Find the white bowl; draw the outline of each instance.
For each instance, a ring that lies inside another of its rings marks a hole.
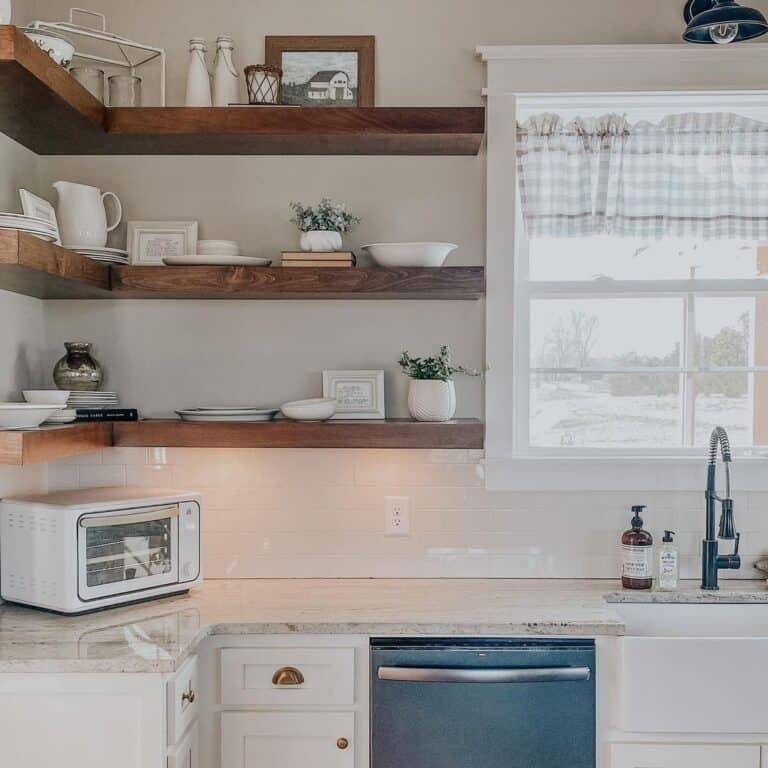
[[[74,422],[77,417],[77,413],[76,409],[64,409],[54,412],[43,424],[65,424]]]
[[[66,405],[70,394],[70,391],[58,390],[24,390],[23,395],[27,403],[38,405]]]
[[[335,414],[337,406],[337,402],[335,398],[315,398],[311,399],[290,402],[286,403],[281,406],[281,411],[287,418],[299,421],[324,421],[331,418]]]
[[[73,57],[75,50],[74,44],[67,38],[60,34],[32,27],[24,27],[22,30],[26,36],[45,52],[57,63],[65,67],[69,65]]]
[[[220,255],[237,256],[241,253],[238,243],[232,240],[198,240],[197,245],[197,255]]]
[[[363,250],[368,251],[374,260],[379,266],[390,267],[441,267],[450,253],[458,247],[457,244],[437,242],[405,242],[403,243],[376,243],[362,246]]]
[[[63,410],[64,406],[60,405],[36,405],[24,403],[0,403],[0,430],[21,429],[31,429],[37,427],[56,411]]]

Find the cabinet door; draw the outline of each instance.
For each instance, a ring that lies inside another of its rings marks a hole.
[[[724,768],[760,768],[760,747],[755,745],[670,744],[624,743],[611,745],[611,768]]]
[[[170,751],[167,760],[167,768],[199,768],[199,745],[198,726],[195,722],[176,748]]]
[[[309,713],[305,712],[224,712],[222,716],[221,738],[222,742],[222,768],[263,768],[268,765],[286,768],[354,768],[354,712]]]

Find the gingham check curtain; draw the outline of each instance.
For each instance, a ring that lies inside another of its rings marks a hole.
[[[558,115],[546,113],[532,117],[518,127],[517,143],[518,177],[522,208],[529,237],[579,237],[602,234],[650,238],[673,237],[768,239],[768,124],[729,113],[690,113],[668,116],[657,124],[642,122],[632,125],[621,115],[610,114],[595,118],[578,118],[565,124]]]

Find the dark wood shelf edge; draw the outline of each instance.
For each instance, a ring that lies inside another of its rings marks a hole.
[[[482,449],[484,445],[484,425],[479,419],[460,419],[442,423],[420,422],[408,419],[394,419],[382,421],[332,421],[321,423],[280,420],[264,423],[199,423],[168,419],[150,419],[137,422],[115,422],[114,427],[114,445],[122,447],[258,448],[352,448],[421,449]]]

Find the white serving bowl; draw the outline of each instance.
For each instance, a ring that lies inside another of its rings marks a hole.
[[[70,391],[58,390],[24,390],[23,395],[27,403],[37,405],[66,405],[70,394]]]
[[[438,242],[404,242],[402,243],[376,243],[362,246],[363,250],[367,251],[379,266],[390,267],[441,267],[449,254],[459,246],[455,244]]]
[[[331,418],[335,414],[337,406],[337,402],[335,398],[315,398],[311,399],[290,402],[286,403],[281,406],[281,411],[285,417],[299,421],[324,421]]]
[[[236,241],[230,240],[198,240],[197,245],[197,255],[219,255],[236,256],[240,255],[240,250],[239,245]]]
[[[26,36],[45,52],[57,63],[65,67],[69,65],[73,57],[75,50],[74,44],[67,38],[60,34],[32,27],[24,27],[22,30]]]
[[[65,408],[61,405],[36,405],[25,403],[6,403],[0,403],[0,430],[27,429],[36,428],[55,412]]]

